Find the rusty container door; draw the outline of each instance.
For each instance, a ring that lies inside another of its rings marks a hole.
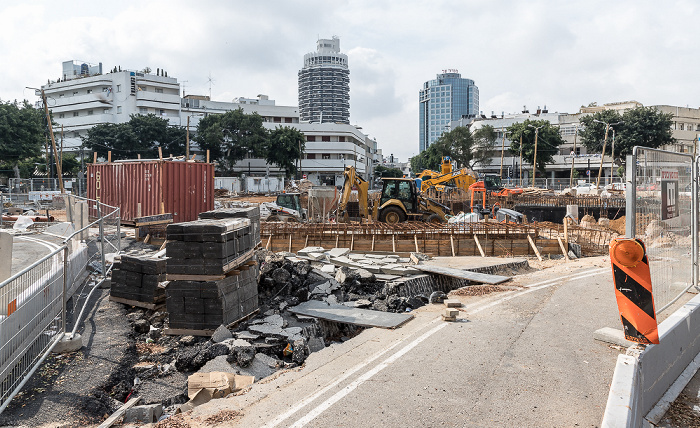
[[[162,172],[162,165],[157,161],[149,162],[128,162],[93,164],[88,165],[88,198],[98,200],[103,203],[120,208],[120,216],[123,222],[133,222],[136,217],[152,215],[160,213],[161,188],[160,184]],[[97,215],[91,209],[90,215]]]
[[[165,162],[162,179],[162,189],[164,210],[173,214],[173,222],[179,222],[197,220],[200,213],[214,209],[214,166],[210,163],[178,162]]]

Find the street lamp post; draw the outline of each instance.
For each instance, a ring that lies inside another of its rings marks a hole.
[[[601,155],[601,160],[599,168],[598,175],[596,182],[596,190],[600,189],[599,188],[600,178],[601,177],[604,158],[607,141],[608,133],[611,126],[617,125],[623,123],[622,121],[614,123],[608,123],[594,119],[593,122],[601,123],[606,125],[604,143]]]
[[[528,124],[528,126],[534,128],[535,130],[535,142],[534,147],[533,168],[533,187],[537,184],[535,183],[536,175],[536,170],[537,166],[536,165],[537,153],[538,135],[539,129],[545,126],[545,124],[541,125],[538,127],[533,126],[532,124]]]
[[[574,164],[576,156],[576,151],[577,135],[579,126],[575,124],[575,133],[573,149],[572,154],[572,161],[570,175],[570,188],[573,187],[573,180]]]

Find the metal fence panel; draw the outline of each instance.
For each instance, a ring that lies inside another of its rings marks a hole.
[[[56,340],[60,339],[64,326],[62,317],[64,282],[64,258],[67,253],[64,246],[55,250],[33,265],[11,278],[0,286],[0,400],[5,401],[34,365]]]
[[[628,183],[627,194],[629,211],[628,224],[628,235],[641,239],[645,244],[650,265],[656,313],[660,313],[667,308],[694,285],[694,255],[697,250],[693,245],[696,226],[693,220],[695,215],[693,208],[696,198],[693,188],[695,162],[692,155],[683,154],[641,147],[635,147],[627,168],[633,167],[634,171],[630,175],[634,183]]]

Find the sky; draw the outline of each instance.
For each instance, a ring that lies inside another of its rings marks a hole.
[[[266,94],[279,105],[298,105],[297,74],[303,63],[304,54],[315,51],[318,38],[340,37],[341,51],[349,56],[350,80],[350,122],[377,141],[385,156],[393,154],[403,161],[418,153],[418,93],[423,84],[446,69],[458,69],[462,76],[474,80],[480,91],[480,109],[485,115],[520,112],[525,105],[531,111],[546,106],[550,112],[576,113],[581,105],[636,100],[645,105],[662,104],[700,108],[700,56],[697,49],[700,3],[692,1],[506,0],[354,1],[181,1],[57,2],[0,0],[0,100],[38,100],[31,88],[61,77],[62,61],[73,60],[95,64],[102,62],[105,71],[117,66],[128,70],[163,69],[182,84],[187,94],[211,95],[213,100],[224,101]]]

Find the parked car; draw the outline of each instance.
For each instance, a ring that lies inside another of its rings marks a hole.
[[[626,189],[626,183],[613,183],[605,186],[604,189],[607,191],[611,191],[609,190],[616,191],[625,191]]]
[[[596,189],[595,184],[591,183],[580,183],[575,186],[571,189],[576,191],[576,195],[592,194],[596,194]]]

